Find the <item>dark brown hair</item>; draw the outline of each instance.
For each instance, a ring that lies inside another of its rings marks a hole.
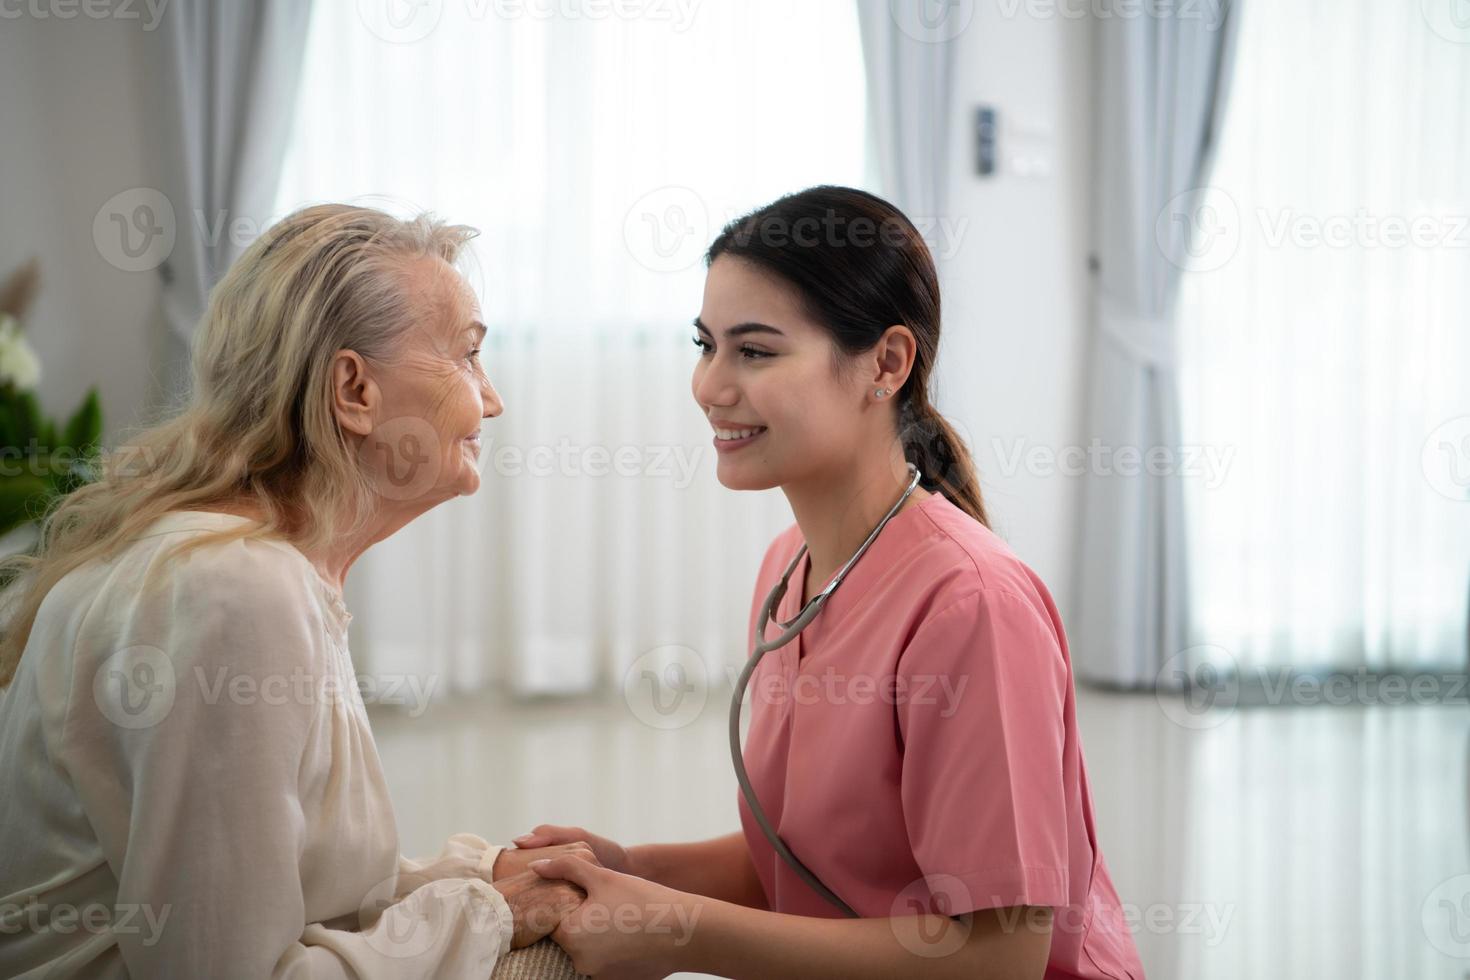
[[[929,248],[908,217],[888,202],[861,190],[835,186],[819,186],[788,195],[728,223],[707,251],[708,265],[724,254],[748,261],[795,287],[809,315],[828,330],[839,349],[851,355],[871,350],[890,326],[904,324],[916,338],[917,350],[911,374],[897,394],[899,434],[906,458],[920,469],[925,488],[942,494],[981,523],[989,527],[971,454],[956,432],[930,402],[929,383],[937,356],[941,324],[938,276]]]

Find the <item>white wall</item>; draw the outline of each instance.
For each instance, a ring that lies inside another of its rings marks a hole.
[[[159,284],[156,272],[124,273],[106,261],[93,241],[93,219],[114,193],[147,184],[138,21],[8,17],[0,24],[0,166],[0,277],[31,256],[39,256],[44,284],[26,329],[42,360],[41,404],[64,420],[93,383],[100,387],[108,440],[135,420],[149,400],[151,351],[159,330]]]
[[[1065,619],[1073,609],[1073,573],[1080,478],[1045,473],[1040,467],[1004,467],[1018,448],[1059,450],[1080,442],[1085,342],[1089,208],[1091,22],[1087,19],[1027,16],[1026,3],[976,2],[973,20],[959,37],[948,217],[960,234],[956,254],[942,265],[945,312],[939,379],[939,406],[963,426],[974,452],[993,526],[1049,586]],[[980,103],[997,108],[1000,136],[997,173],[985,178],[975,174],[973,115]]]

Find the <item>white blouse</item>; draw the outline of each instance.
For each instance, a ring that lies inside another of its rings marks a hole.
[[[487,977],[510,944],[513,922],[506,900],[488,883],[499,848],[472,834],[455,835],[437,859],[416,862],[400,857],[394,814],[347,647],[348,612],[339,593],[286,541],[239,541],[205,546],[180,559],[164,559],[169,546],[247,520],[213,511],[168,513],[110,562],[91,562],[63,578],[44,599],[13,682],[0,697],[0,975],[191,977]]]

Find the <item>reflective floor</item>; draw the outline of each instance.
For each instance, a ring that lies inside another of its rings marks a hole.
[[[1255,707],[1200,714],[1166,697],[1079,691],[1079,719],[1104,851],[1150,978],[1470,978],[1470,819],[1467,815],[1470,714],[1463,706]],[[503,841],[541,822],[580,824],[624,843],[694,839],[736,830],[735,787],[725,740],[724,694],[717,694],[688,723],[670,731],[651,727],[620,701],[516,705],[458,700],[413,717],[374,709],[373,724],[398,812],[403,850],[414,855],[435,852],[448,834],[467,829]]]

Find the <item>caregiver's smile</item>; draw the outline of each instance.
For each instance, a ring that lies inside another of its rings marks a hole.
[[[742,424],[721,419],[711,418],[710,422],[715,431],[714,444],[718,452],[731,452],[749,445],[762,434],[767,431],[767,427],[762,425]]]
[[[717,478],[730,489],[765,489],[793,482],[828,469],[833,461],[853,458],[863,435],[854,423],[854,408],[862,404],[867,387],[854,375],[833,368],[837,363],[830,335],[810,317],[795,289],[752,263],[726,255],[711,264],[693,340],[701,352],[692,376],[692,393],[714,431],[713,445],[718,455]]]

